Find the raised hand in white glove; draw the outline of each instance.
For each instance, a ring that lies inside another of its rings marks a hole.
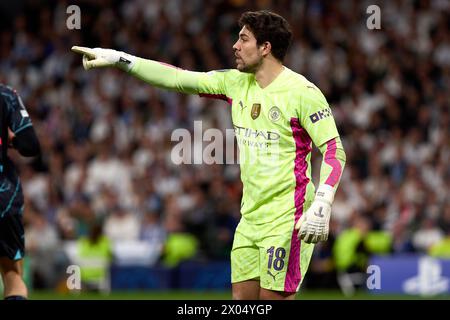
[[[329,223],[331,211],[331,205],[334,199],[334,188],[325,184],[319,186],[314,200],[310,207],[301,217],[296,224],[295,229],[298,230],[298,237],[308,243],[316,243],[320,241],[325,241],[328,239],[329,229]]]
[[[91,48],[76,46],[74,46],[70,49],[75,52],[83,55],[83,66],[86,71],[92,68],[105,67],[113,66],[118,67],[127,72],[132,68],[136,60],[136,57],[121,51],[117,51],[112,49],[95,48]]]

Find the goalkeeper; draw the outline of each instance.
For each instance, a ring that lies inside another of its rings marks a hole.
[[[156,87],[225,100],[231,105],[232,119],[240,152],[241,177],[243,184],[243,195],[241,205],[241,219],[235,233],[231,258],[233,299],[293,299],[304,277],[311,258],[314,243],[327,240],[332,202],[345,164],[345,155],[333,116],[324,96],[318,88],[302,76],[285,67],[282,63],[291,41],[292,36],[289,25],[284,18],[268,11],[245,12],[239,20],[240,30],[237,41],[233,46],[236,60],[236,69],[214,71],[206,73],[183,70],[160,62],[144,59],[110,49],[73,47],[72,50],[83,55],[83,65],[86,70],[99,67],[114,66]],[[311,157],[312,143],[318,147],[323,156],[320,175],[320,183],[316,191],[311,178]]]

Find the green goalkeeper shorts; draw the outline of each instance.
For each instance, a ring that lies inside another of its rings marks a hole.
[[[293,293],[297,292],[308,268],[314,248],[314,244],[308,244],[298,239],[296,230],[294,229],[295,223],[293,218],[282,223],[257,225],[248,223],[243,217],[236,230],[231,255],[232,283],[243,282],[241,281],[256,279],[260,281],[260,287],[271,290],[289,292]]]

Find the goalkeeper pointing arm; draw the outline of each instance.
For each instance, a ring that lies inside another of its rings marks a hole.
[[[345,164],[345,155],[331,110],[319,89],[304,77],[282,64],[292,38],[290,27],[284,18],[268,11],[244,12],[239,21],[240,31],[237,40],[233,46],[236,62],[236,69],[201,72],[186,71],[160,62],[144,59],[110,49],[73,47],[72,50],[83,55],[83,65],[86,70],[100,67],[115,66],[156,87],[225,100],[231,105],[232,120],[240,153],[241,178],[243,183],[243,194],[241,202],[241,219],[235,233],[231,255],[233,299],[293,299],[306,273],[315,243],[327,240],[332,202]],[[317,190],[312,182],[310,160],[313,143],[323,154],[320,183]]]
[[[90,48],[75,46],[71,50],[83,55],[83,66],[86,71],[92,68],[109,67],[117,67],[146,82],[156,87],[167,89],[190,94],[201,94],[203,90],[206,93],[222,91],[219,85],[211,76],[203,82],[203,88],[201,80],[208,76],[206,73],[183,70],[161,62],[140,58],[123,52],[110,49],[96,48]]]

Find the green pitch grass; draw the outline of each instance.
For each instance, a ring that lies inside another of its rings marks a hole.
[[[30,293],[30,299],[37,300],[231,300],[231,291],[138,291],[128,291],[113,292],[109,294],[93,293],[59,293],[48,291],[34,291]],[[314,291],[301,292],[297,296],[297,300],[387,300],[416,300],[428,299],[426,297],[402,295],[391,295],[371,294],[364,292],[360,292],[351,297],[345,297],[340,291]],[[440,299],[450,300],[450,295],[434,296],[430,299]]]

